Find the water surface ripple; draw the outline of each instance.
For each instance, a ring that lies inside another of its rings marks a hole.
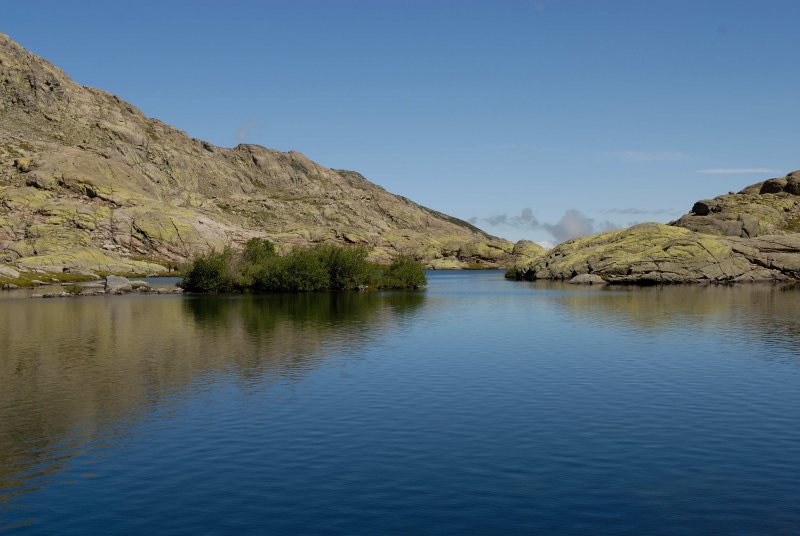
[[[603,288],[504,281],[500,272],[434,272],[425,292],[199,297],[169,295],[32,300],[17,292],[0,299],[0,531],[16,534],[253,533],[379,534],[383,533],[796,534],[800,529],[800,290],[778,286],[639,288]]]

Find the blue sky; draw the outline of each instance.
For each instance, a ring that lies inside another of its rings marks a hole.
[[[508,238],[555,242],[572,234],[640,221],[668,221],[688,211],[693,202],[800,168],[800,49],[797,43],[800,2],[715,0],[669,1],[471,0],[379,1],[203,1],[71,2],[40,0],[4,4],[0,29],[30,50],[52,61],[80,83],[104,89],[194,136],[228,147],[243,141],[286,150],[295,149],[326,166],[356,170],[387,189],[460,218],[474,218],[483,229]]]

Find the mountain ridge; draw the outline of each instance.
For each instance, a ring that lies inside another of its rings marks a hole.
[[[493,236],[464,221],[390,193],[354,171],[327,169],[296,151],[283,152],[247,143],[228,149],[195,138],[155,118],[146,117],[137,107],[109,93],[76,83],[60,69],[0,33],[0,260],[17,268],[49,271],[88,270],[112,272],[160,272],[200,251],[238,244],[256,235],[273,240],[281,250],[317,243],[350,243],[372,247],[374,260],[386,261],[399,254],[411,254],[433,268],[499,267],[516,261],[513,243]]]

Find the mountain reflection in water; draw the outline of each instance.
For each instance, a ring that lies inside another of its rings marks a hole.
[[[426,298],[423,292],[286,294],[255,296],[137,296],[48,300],[0,300],[0,442],[0,504],[20,492],[37,489],[85,444],[125,433],[122,429],[168,397],[191,385],[193,392],[218,373],[235,374],[243,380],[256,377],[263,381],[300,378],[333,351],[339,356],[351,355],[394,323],[407,322]]]
[[[159,533],[521,533],[525,534],[794,533],[800,524],[800,429],[795,424],[800,392],[800,289],[792,286],[750,285],[731,287],[584,287],[552,282],[511,282],[498,272],[430,272],[428,290],[417,292],[228,296],[139,296],[30,300],[23,291],[0,294],[0,528],[24,534],[144,533],[156,526]]]

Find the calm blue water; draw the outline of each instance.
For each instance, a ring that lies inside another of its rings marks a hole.
[[[382,534],[387,533],[470,534],[798,534],[800,519],[800,291],[770,285],[729,288],[601,288],[504,281],[500,272],[435,272],[425,292],[213,297],[143,296],[32,300],[19,293],[0,300],[0,532],[26,534],[257,533]]]

